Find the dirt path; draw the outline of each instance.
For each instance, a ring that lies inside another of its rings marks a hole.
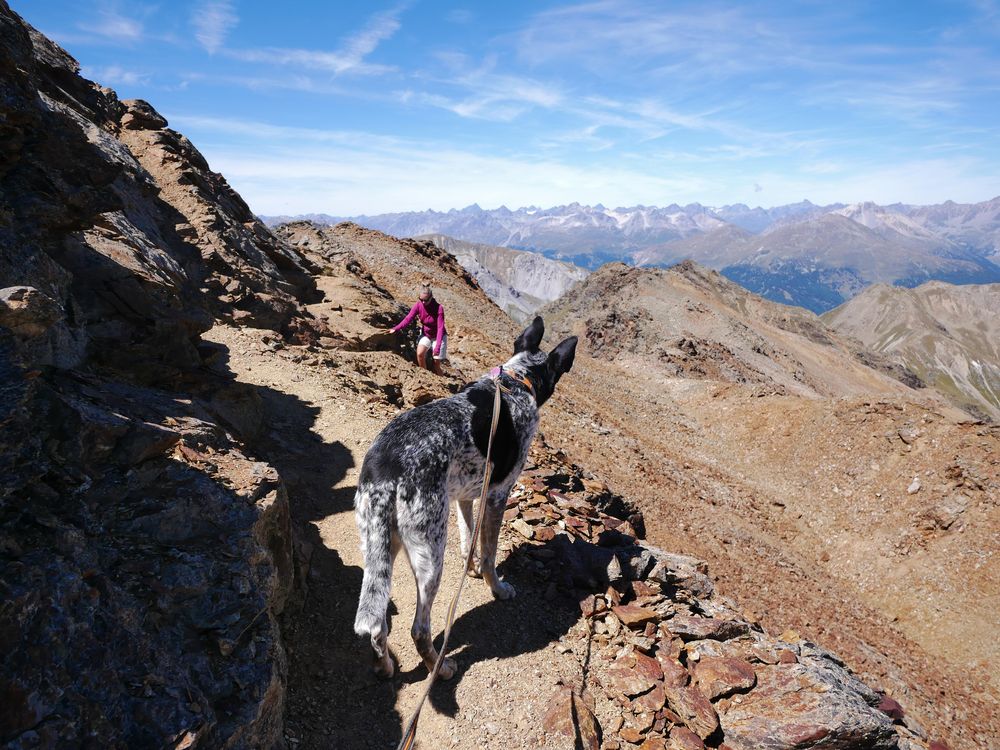
[[[302,608],[290,611],[284,625],[289,654],[289,700],[286,735],[292,748],[393,748],[400,739],[402,727],[422,693],[426,674],[408,634],[416,597],[413,579],[404,559],[398,559],[393,579],[391,647],[398,658],[397,675],[389,682],[373,675],[367,645],[352,629],[362,570],[352,506],[358,472],[367,446],[396,410],[383,403],[369,403],[368,395],[349,392],[327,367],[292,362],[260,343],[266,332],[218,327],[205,337],[230,348],[230,368],[239,380],[258,386],[264,402],[266,428],[255,449],[281,472],[288,487],[293,519],[301,538],[312,548],[307,593]],[[496,602],[482,581],[468,581],[448,648],[459,667],[452,681],[437,684],[419,722],[420,748],[484,748],[553,747],[540,730],[545,706],[558,681],[579,673],[579,662],[558,641],[579,619],[575,602],[546,600],[515,540],[505,531],[501,539],[501,573],[518,588],[518,597],[510,602]],[[461,568],[455,528],[451,530],[441,591],[435,605],[433,628],[441,634],[446,603],[456,587]]]

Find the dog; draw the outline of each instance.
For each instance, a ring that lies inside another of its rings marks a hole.
[[[394,418],[378,435],[364,458],[355,499],[356,517],[365,567],[354,628],[357,635],[370,637],[376,674],[390,678],[395,670],[387,642],[389,626],[388,608],[394,559],[399,550],[404,549],[417,583],[417,600],[411,635],[422,660],[430,671],[439,657],[431,639],[430,614],[443,570],[450,502],[455,500],[463,559],[468,556],[473,526],[473,502],[481,492],[496,384],[486,375],[453,396],[421,405]],[[539,422],[538,409],[553,393],[559,379],[572,368],[578,338],[566,338],[547,354],[538,349],[544,333],[543,319],[537,316],[514,342],[514,356],[501,367],[498,382],[505,386],[491,457],[493,466],[479,542],[479,559],[467,573],[484,578],[496,599],[514,598],[515,587],[499,578],[495,566],[498,537],[508,494],[522,470]],[[444,659],[437,675],[448,680],[455,672],[455,661],[449,658]]]

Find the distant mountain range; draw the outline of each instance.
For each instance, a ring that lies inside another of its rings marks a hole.
[[[1000,197],[980,203],[921,206],[898,204],[883,206],[872,203],[816,205],[808,201],[766,209],[738,204],[716,208],[693,204],[684,206],[611,208],[573,204],[546,209],[535,207],[485,210],[476,205],[444,212],[430,211],[350,217],[351,221],[398,236],[411,237],[439,233],[467,241],[534,251],[590,269],[619,259],[634,265],[667,266],[688,258],[714,269],[765,298],[822,312],[833,308],[875,282],[910,287],[935,279],[958,284],[1000,282],[1000,201]],[[344,219],[315,213],[304,218],[323,223],[335,223]],[[261,217],[271,225],[293,217]]]

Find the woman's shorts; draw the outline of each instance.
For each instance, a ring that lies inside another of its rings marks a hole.
[[[441,348],[439,354],[433,356],[435,360],[447,360],[447,345],[448,337],[446,333],[442,338]],[[433,349],[434,343],[428,336],[422,336],[417,343],[418,348],[423,347]]]

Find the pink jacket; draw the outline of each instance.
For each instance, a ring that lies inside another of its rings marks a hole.
[[[394,333],[406,328],[417,316],[422,326],[423,334],[434,341],[433,355],[439,355],[443,336],[447,334],[444,315],[444,307],[434,299],[430,299],[426,304],[421,301],[417,302],[402,321],[393,328]]]

